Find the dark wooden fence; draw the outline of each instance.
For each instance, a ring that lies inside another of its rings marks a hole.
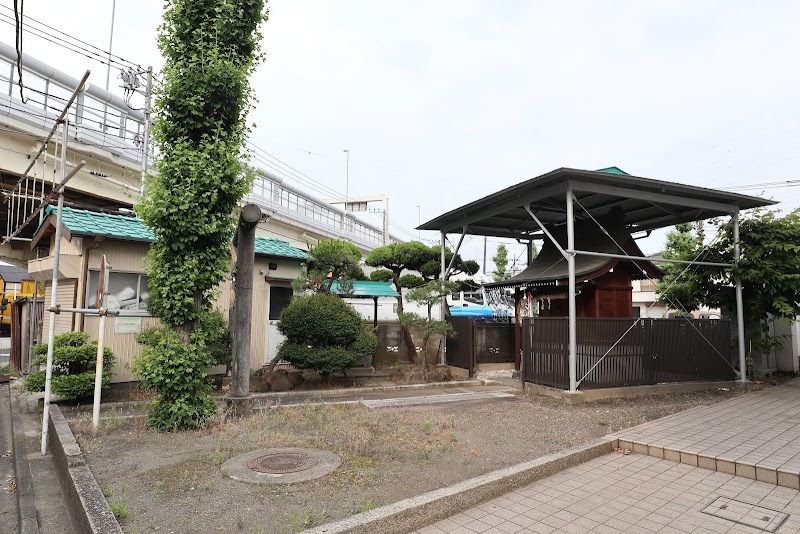
[[[728,380],[734,376],[731,348],[730,325],[729,320],[642,319],[634,324],[635,319],[599,318],[578,318],[577,323],[577,380],[584,378],[578,387],[586,389],[641,385],[685,381]],[[568,318],[536,318],[524,320],[522,334],[524,380],[534,383],[565,389],[569,388],[568,355]]]
[[[507,320],[500,322],[488,321],[467,317],[451,317],[447,320],[452,324],[455,330],[455,335],[447,338],[447,361],[449,365],[468,369],[472,377],[476,364],[487,363],[510,363],[515,361],[514,354],[514,323]]]

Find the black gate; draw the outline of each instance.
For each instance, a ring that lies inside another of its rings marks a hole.
[[[515,363],[514,350],[514,322],[507,320],[500,322],[483,320],[469,317],[449,317],[448,322],[454,326],[455,335],[448,337],[446,346],[447,362],[451,366],[467,369],[471,378],[474,373],[475,365],[483,363]]]

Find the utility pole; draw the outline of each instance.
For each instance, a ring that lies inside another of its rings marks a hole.
[[[149,158],[150,130],[151,103],[153,67],[148,65],[147,72],[147,77],[145,99],[144,119],[143,148],[142,173],[140,187],[140,195],[143,196],[146,192],[146,181],[148,168]]]
[[[236,417],[249,417],[252,413],[252,399],[249,388],[249,378],[251,354],[250,350],[252,317],[255,229],[262,216],[261,208],[253,204],[247,204],[241,210],[237,232],[236,248],[237,252],[234,286],[234,306],[231,312],[231,324],[235,326],[232,341],[232,364],[230,394],[226,400]]]
[[[115,16],[115,8],[116,0],[112,0],[112,12],[110,34],[108,52],[107,74],[105,88],[107,92],[109,89],[111,62],[111,56],[113,40]],[[107,133],[108,129],[107,124],[107,114],[108,104],[104,105],[103,122],[103,132]]]

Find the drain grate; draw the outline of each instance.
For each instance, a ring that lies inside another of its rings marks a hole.
[[[749,503],[726,497],[718,497],[700,511],[704,513],[743,525],[758,529],[765,532],[775,532],[785,522],[789,515],[785,513]]]
[[[317,465],[319,460],[306,454],[289,452],[281,452],[259,456],[249,461],[247,465],[251,470],[262,473],[275,474],[279,474],[294,473],[307,470]]]

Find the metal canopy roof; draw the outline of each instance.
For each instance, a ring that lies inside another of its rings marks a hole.
[[[345,295],[345,298],[358,298],[399,297],[400,295],[392,286],[392,282],[370,281],[352,281],[352,294]],[[333,293],[340,294],[339,282],[334,280],[330,288]]]
[[[444,214],[419,226],[419,230],[436,230],[448,233],[461,232],[465,226],[467,234],[527,239],[543,237],[539,227],[526,210],[528,206],[546,226],[559,226],[566,223],[566,191],[570,185],[576,200],[574,211],[576,221],[589,219],[586,210],[595,218],[603,217],[613,210],[621,210],[625,215],[625,225],[631,232],[668,227],[676,224],[731,214],[739,210],[772,205],[778,202],[756,197],[665,181],[627,175],[615,167],[600,171],[591,171],[568,168],[560,168],[485,197]]]

